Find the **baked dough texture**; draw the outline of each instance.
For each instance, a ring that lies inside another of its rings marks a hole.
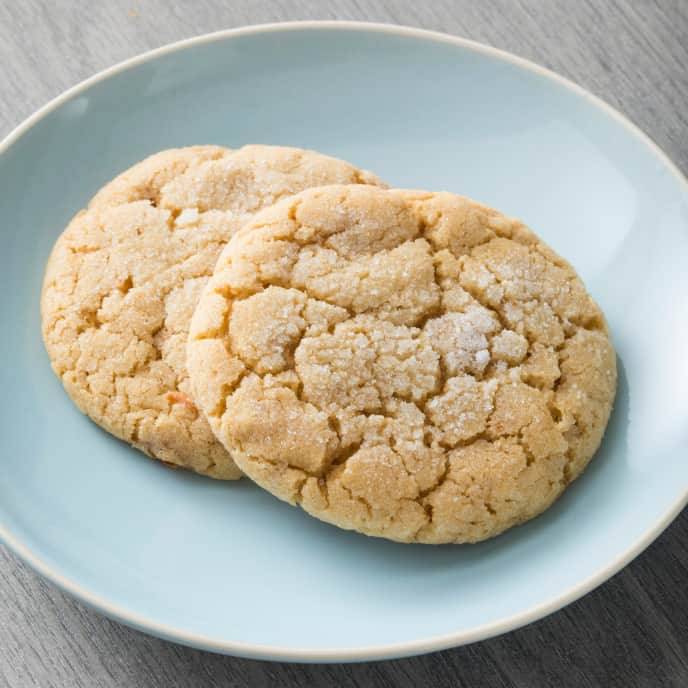
[[[353,184],[378,183],[374,177],[344,162],[314,152],[271,146],[246,146],[235,151],[216,146],[199,146],[160,152],[129,169],[103,188],[74,219],[58,239],[47,265],[41,303],[43,336],[54,369],[79,409],[111,433],[159,460],[218,478],[235,479],[242,475],[223,446],[216,440],[190,394],[185,358],[189,323],[200,292],[211,274],[221,247],[256,210],[309,187],[332,183]]]
[[[193,317],[187,357],[194,394],[215,432],[246,475],[277,496],[336,526],[403,542],[456,543],[481,541],[540,514],[584,469],[600,443],[611,410],[616,384],[615,355],[604,318],[572,268],[520,222],[471,200],[451,194],[337,185],[303,192],[257,214],[224,249]]]

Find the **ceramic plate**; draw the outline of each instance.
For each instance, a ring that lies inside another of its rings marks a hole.
[[[444,35],[387,26],[317,23],[253,27],[201,37],[158,50],[104,72],[62,95],[14,131],[0,148],[0,275],[0,361],[2,463],[0,485],[0,536],[18,555],[62,588],[106,614],[145,631],[194,646],[236,655],[305,661],[339,661],[409,655],[483,639],[542,617],[599,585],[647,546],[682,508],[688,498],[688,269],[688,184],[663,153],[622,116],[580,88],[535,65],[487,47]],[[466,194],[521,218],[573,263],[608,316],[619,359],[619,395],[603,446],[587,471],[545,515],[494,540],[472,546],[400,545],[334,529],[271,497],[247,481],[225,484],[163,467],[106,434],[75,409],[50,368],[39,331],[39,298],[43,269],[53,242],[71,217],[103,183],[128,166],[159,149],[207,142],[236,147],[251,142],[314,148],[372,170],[394,186],[446,190]]]

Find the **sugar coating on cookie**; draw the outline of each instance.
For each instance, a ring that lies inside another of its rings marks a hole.
[[[195,394],[216,433],[248,476],[282,499],[298,504],[315,517],[348,529],[405,542],[442,543],[475,542],[497,534],[542,512],[584,468],[598,447],[610,413],[616,385],[615,358],[604,317],[571,267],[521,223],[468,199],[451,194],[336,186],[306,191],[256,215],[225,248],[193,318],[188,349],[188,364]]]
[[[248,146],[233,151],[214,145],[162,151],[126,171],[98,192],[86,208],[75,217],[57,241],[47,266],[41,302],[43,336],[54,369],[77,406],[105,429],[160,460],[218,478],[235,479],[242,475],[228,453],[214,436],[191,396],[185,362],[189,323],[199,295],[213,269],[220,250],[236,230],[258,209],[309,187],[332,183],[355,184],[378,183],[374,176],[356,169],[352,165],[314,152],[271,146]]]

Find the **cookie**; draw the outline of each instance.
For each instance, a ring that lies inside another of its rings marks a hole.
[[[215,433],[248,476],[275,495],[334,525],[403,542],[438,543],[477,542],[542,513],[584,469],[599,445],[610,414],[616,386],[615,356],[605,319],[572,268],[520,222],[466,198],[451,194],[336,186],[305,191],[257,214],[224,249],[192,319],[187,358],[194,393]]]
[[[217,478],[234,479],[241,475],[227,451],[217,442],[190,394],[185,357],[189,323],[200,291],[211,274],[219,252],[231,235],[258,209],[308,187],[332,183],[354,184],[377,183],[375,177],[344,162],[309,151],[269,146],[249,146],[233,151],[213,145],[163,151],[126,171],[102,189],[72,221],[59,238],[48,261],[41,301],[43,336],[54,369],[79,409],[108,431],[155,458]]]

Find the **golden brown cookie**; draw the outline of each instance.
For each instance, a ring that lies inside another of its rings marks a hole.
[[[331,183],[356,184],[377,183],[374,177],[344,162],[309,151],[269,146],[247,146],[235,151],[215,146],[201,146],[160,152],[125,172],[101,190],[59,237],[47,266],[41,304],[44,340],[54,369],[78,407],[107,430],[157,459],[218,478],[235,479],[241,475],[227,451],[217,442],[190,395],[185,359],[189,322],[201,290],[213,270],[219,252],[229,238],[256,210],[308,187]]]
[[[312,515],[341,527],[404,542],[443,543],[473,542],[491,537],[542,512],[585,467],[600,443],[612,406],[616,382],[615,357],[605,320],[572,268],[520,222],[470,200],[450,194],[333,186],[306,191],[257,214],[224,249],[192,319],[187,358],[194,394],[216,434],[248,476],[280,498],[300,505]]]

